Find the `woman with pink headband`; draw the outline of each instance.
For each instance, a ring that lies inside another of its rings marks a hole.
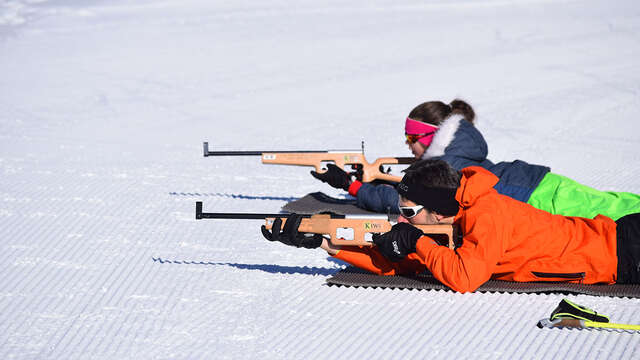
[[[500,179],[494,188],[500,193],[554,214],[592,218],[599,214],[604,215],[616,220],[625,215],[640,212],[640,195],[624,192],[603,192],[578,183],[568,178],[551,172],[549,167],[532,164],[519,160],[495,163],[487,159],[488,149],[486,141],[474,125],[475,113],[472,107],[463,100],[455,99],[449,105],[439,101],[425,102],[415,107],[405,121],[405,132],[406,142],[416,159],[442,159],[458,170],[470,166],[480,166],[490,171]],[[397,212],[398,196],[394,187],[352,181],[350,176],[336,166],[330,166],[325,174],[312,173],[312,175],[334,187],[345,189],[356,198],[356,205],[362,208],[378,212]]]

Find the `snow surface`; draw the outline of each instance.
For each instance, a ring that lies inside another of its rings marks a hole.
[[[640,5],[637,1],[383,0],[326,1],[87,0],[0,0],[0,359],[56,359],[367,358],[640,358],[640,333],[539,329],[535,326],[564,296],[341,288],[325,286],[325,280],[344,266],[319,250],[294,249],[262,240],[259,221],[194,220],[194,201],[202,200],[206,211],[276,212],[288,201],[314,191],[341,194],[313,179],[304,168],[260,164],[258,158],[202,158],[202,140],[219,150],[356,149],[364,139],[369,160],[384,156],[409,156],[402,138],[403,119],[414,106],[426,100],[464,98],[474,106],[493,161],[519,159],[551,166],[553,171],[597,188],[640,193],[640,133],[636,118],[640,110]],[[622,323],[640,323],[639,299],[567,296]]]

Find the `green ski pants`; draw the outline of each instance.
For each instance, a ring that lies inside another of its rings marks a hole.
[[[573,180],[563,176],[551,173],[547,173],[536,189],[534,190],[527,203],[537,208],[555,214],[560,214],[566,216],[576,216],[588,218],[593,218],[597,215],[601,214],[616,220],[626,215],[634,213],[640,213],[640,195],[626,192],[610,192],[600,191],[581,184]]]

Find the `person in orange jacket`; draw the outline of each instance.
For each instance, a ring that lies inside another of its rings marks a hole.
[[[463,238],[461,246],[454,250],[438,244],[415,227],[403,222],[394,225],[389,232],[373,236],[375,247],[334,246],[319,235],[297,233],[296,219],[289,219],[282,232],[275,225],[272,233],[262,229],[267,239],[299,247],[321,247],[330,254],[353,265],[381,275],[414,274],[428,270],[440,281],[455,291],[472,292],[489,279],[524,282],[535,281],[563,281],[588,284],[640,283],[640,213],[625,216],[616,221],[601,215],[592,219],[554,215],[498,193],[493,187],[498,181],[497,177],[481,167],[467,167],[459,173],[442,160],[422,160],[410,166],[398,187],[401,213],[413,224],[428,224],[449,222],[459,226]]]

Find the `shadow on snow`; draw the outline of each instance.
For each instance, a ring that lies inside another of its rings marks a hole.
[[[210,196],[225,197],[237,199],[262,200],[271,200],[286,201],[290,202],[300,199],[297,197],[290,197],[268,196],[262,196],[248,195],[238,194],[216,193],[209,193],[187,192],[170,192],[169,195],[178,196],[190,196],[194,197],[201,196]]]
[[[214,262],[200,261],[178,260],[163,259],[158,257],[159,258],[152,258],[154,262],[157,262],[161,264],[171,264],[194,265],[219,266],[229,266],[246,270],[258,270],[270,273],[279,274],[294,274],[317,275],[328,276],[333,275],[341,269],[337,268],[305,267],[295,266],[284,266],[269,264],[246,264],[236,263]]]

